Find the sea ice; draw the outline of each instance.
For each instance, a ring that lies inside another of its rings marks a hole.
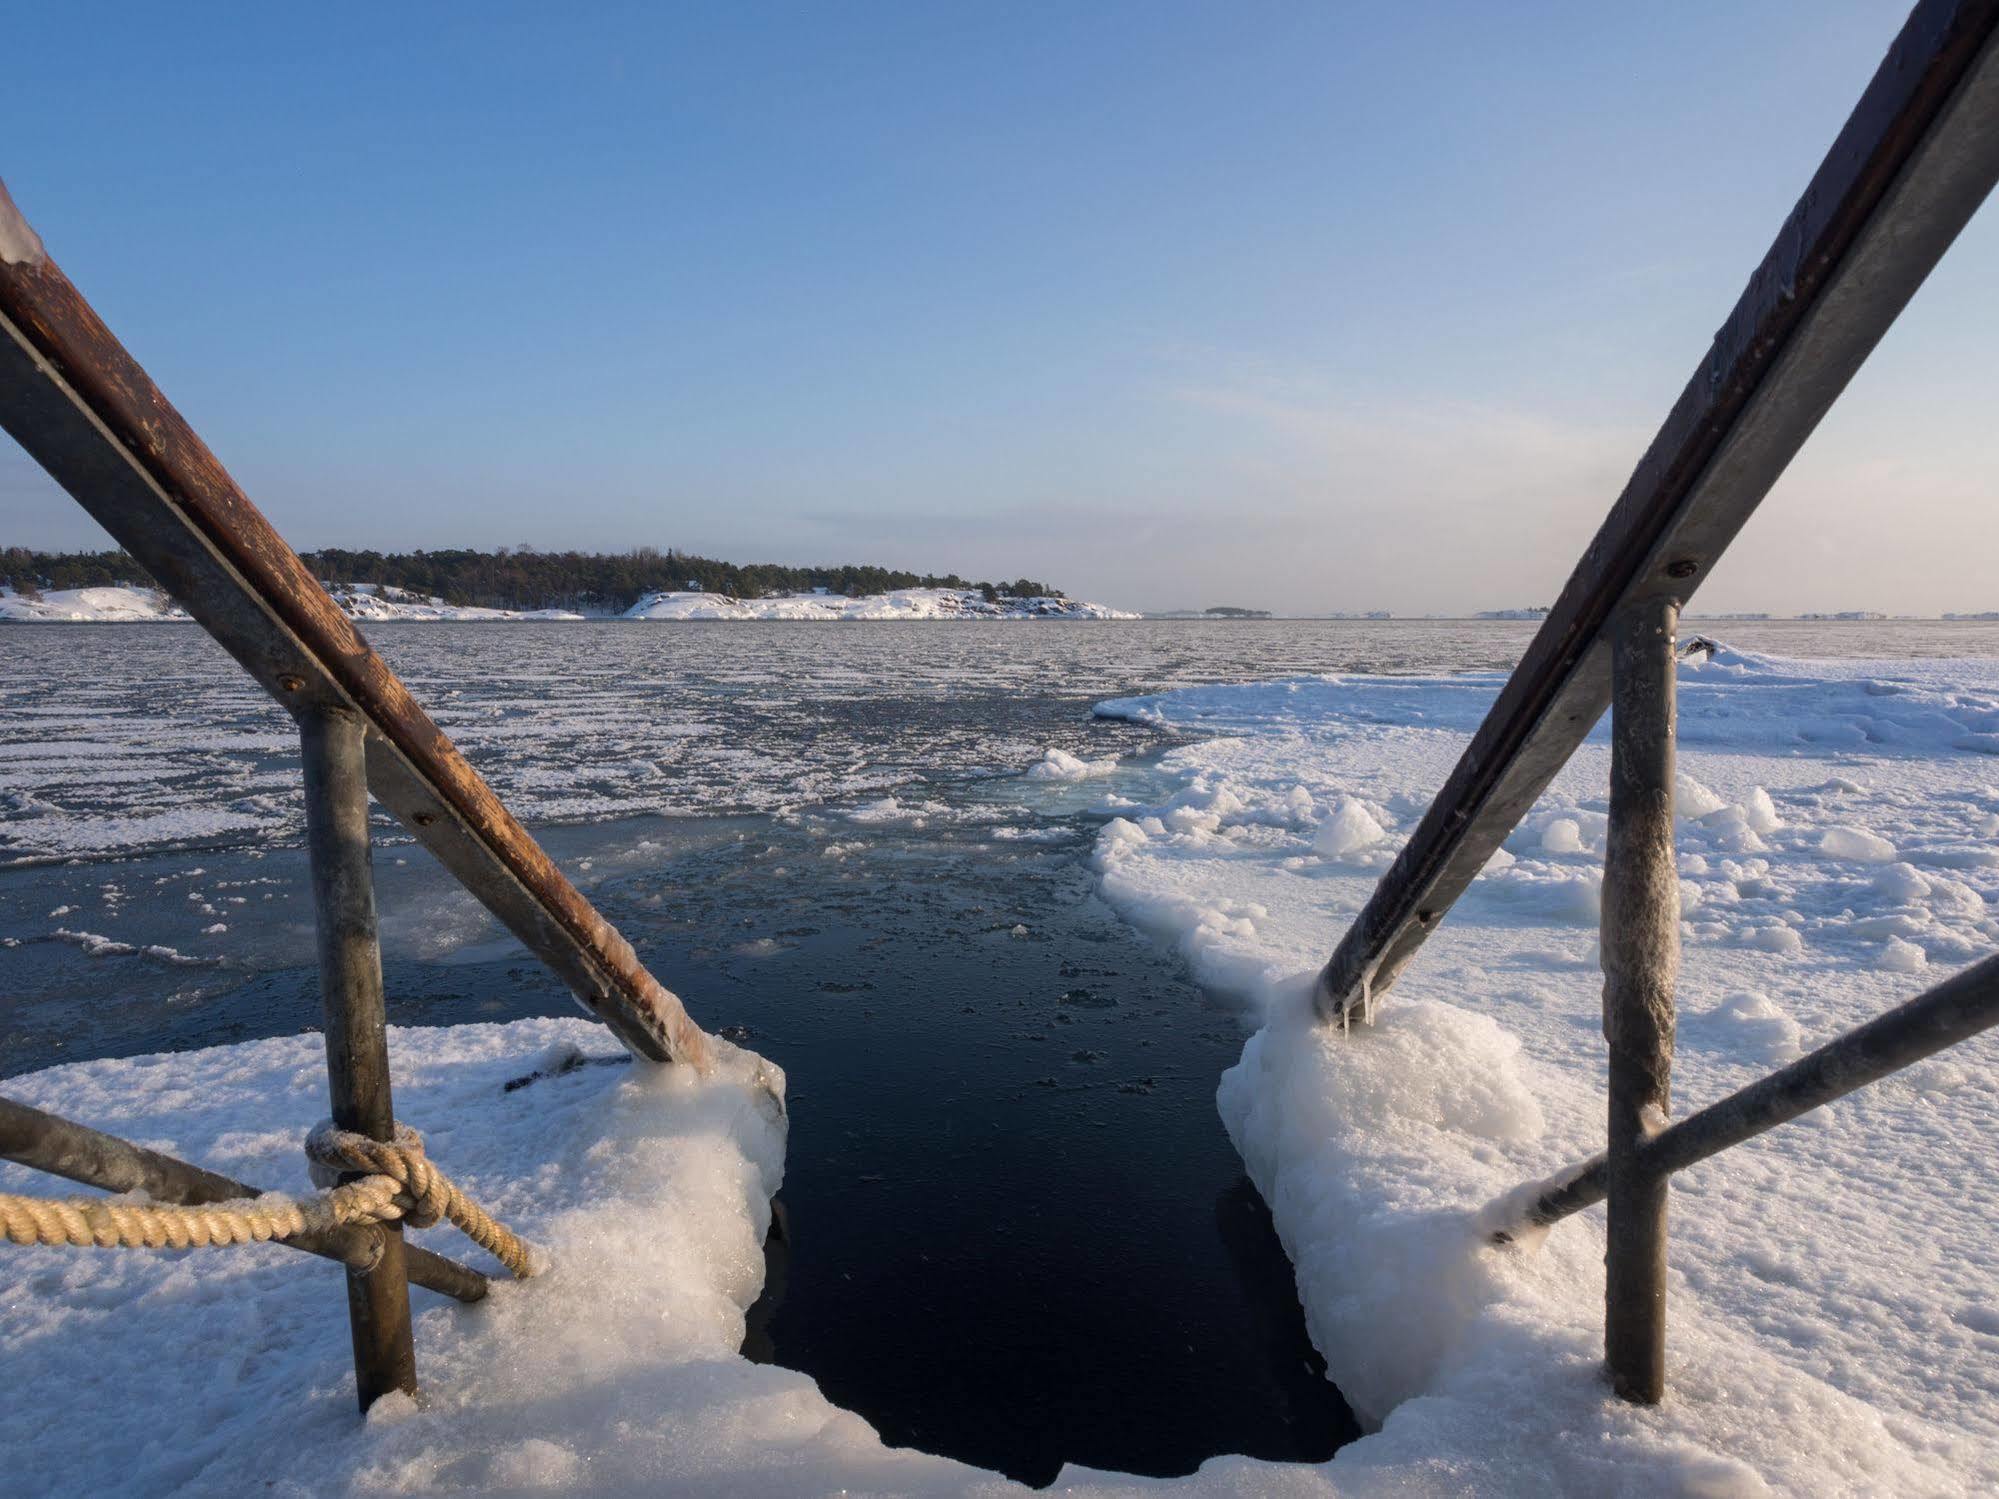
[[[1594,900],[1563,901],[1606,809],[1608,739],[1600,726],[1390,991],[1378,997],[1378,1024],[1341,1033],[1308,1022],[1308,983],[1374,885],[1380,863],[1344,868],[1301,859],[1314,840],[1274,814],[1300,783],[1320,802],[1422,807],[1449,773],[1497,684],[1465,677],[1325,678],[1194,688],[1101,704],[1096,711],[1208,736],[1166,754],[1161,771],[1242,804],[1219,828],[1227,851],[1134,813],[1099,836],[1098,865],[1108,899],[1179,946],[1202,979],[1251,1003],[1264,1022],[1218,1090],[1218,1105],[1294,1261],[1309,1328],[1341,1390],[1380,1427],[1323,1467],[1326,1492],[1972,1494],[1999,1491],[1999,1364],[1959,1311],[1989,1304],[1999,1277],[1999,1169],[1973,1148],[1999,1109],[1992,1037],[1949,1054],[1949,1087],[1920,1067],[1675,1178],[1668,1401],[1644,1413],[1614,1402],[1601,1383],[1601,1213],[1583,1214],[1507,1251],[1484,1245],[1494,1207],[1602,1149],[1603,1053]],[[1993,948],[1999,873],[1966,857],[1965,784],[1982,785],[1956,741],[1999,711],[1999,663],[1786,661],[1725,648],[1680,668],[1679,860],[1685,928],[1676,1111],[1698,1107],[1918,991],[1947,950],[1954,965]],[[1250,898],[1266,913],[1241,931],[1214,915]],[[1266,839],[1248,848],[1230,833],[1266,815]],[[1862,750],[1879,774],[1850,769]]]

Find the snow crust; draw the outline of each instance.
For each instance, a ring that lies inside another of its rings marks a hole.
[[[1094,854],[1107,897],[1182,949],[1204,981],[1244,998],[1264,1020],[1218,1088],[1218,1106],[1293,1260],[1311,1334],[1350,1403],[1378,1428],[1314,1474],[1322,1492],[1558,1494],[1969,1494],[1999,1491],[1999,1163],[1988,1146],[1999,1112],[1994,1038],[1982,1038],[1674,1179],[1668,1401],[1648,1412],[1614,1402],[1600,1376],[1603,1229],[1599,1210],[1503,1250],[1486,1245],[1497,1202],[1601,1149],[1603,1072],[1597,934],[1609,756],[1601,726],[1378,1007],[1378,1024],[1340,1035],[1308,1020],[1309,981],[1427,806],[1498,689],[1495,674],[1428,677],[1332,677],[1196,688],[1101,704],[1097,712],[1212,736],[1164,757],[1171,795],[1108,821]],[[1680,831],[1684,956],[1675,1113],[1689,1112],[1919,990],[1999,940],[1999,780],[1985,758],[1999,741],[1999,665],[1991,662],[1803,662],[1728,651],[1681,669]]]
[[[797,594],[751,599],[701,592],[657,592],[640,599],[622,617],[647,620],[777,620],[844,621],[1060,618],[1083,619],[1136,619],[1142,616],[1095,603],[1052,597],[1005,597],[991,604],[978,591],[940,588],[913,588],[851,598],[835,594]]]

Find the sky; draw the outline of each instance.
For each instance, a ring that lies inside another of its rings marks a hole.
[[[1029,576],[1120,606],[1455,613],[1550,603],[1888,47],[1904,10],[1848,0],[1652,4],[940,3],[33,7],[10,16],[0,175],[57,260],[294,546],[676,548],[743,561],[870,562],[979,577]],[[1999,232],[1989,205],[1965,233],[1701,592],[1703,610],[1999,610],[1999,449],[1988,439],[1999,374]],[[95,548],[105,537],[10,441],[0,436],[0,545]]]

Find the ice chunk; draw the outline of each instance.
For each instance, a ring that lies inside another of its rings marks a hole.
[[[1826,830],[1820,841],[1819,850],[1830,857],[1859,862],[1886,863],[1896,860],[1896,850],[1891,842],[1870,831],[1850,826],[1834,826]]]
[[[1928,958],[1924,949],[1900,937],[1890,936],[1876,959],[1876,966],[1885,971],[1900,973],[1915,973],[1928,966]]]
[[[1785,955],[1795,955],[1803,951],[1803,941],[1797,931],[1788,925],[1776,924],[1755,929],[1746,935],[1745,940],[1748,945],[1762,950]]]
[[[1931,883],[1908,862],[1898,862],[1878,874],[1872,882],[1872,889],[1876,896],[1890,904],[1909,904],[1922,901],[1930,895]]]
[[[1048,747],[1041,761],[1029,767],[1025,773],[1028,779],[1068,782],[1079,782],[1116,771],[1118,763],[1115,756],[1088,761],[1055,747]]]
[[[1752,788],[1742,804],[1749,828],[1758,834],[1767,835],[1782,827],[1783,823],[1767,790],[1759,785]]]
[[[1714,1024],[1703,1029],[1708,1038],[1723,1041],[1726,1049],[1741,1052],[1748,1059],[1767,1066],[1795,1059],[1800,1053],[1801,1027],[1793,1017],[1765,993],[1745,990],[1729,996],[1699,1018]]]
[[[1386,836],[1385,831],[1363,804],[1354,798],[1343,798],[1333,816],[1322,824],[1314,840],[1315,851],[1327,858],[1342,859],[1381,841]]]
[[[1681,771],[1675,778],[1674,810],[1677,817],[1684,820],[1698,820],[1726,806],[1725,800],[1703,784]]]
[[[1542,850],[1553,853],[1578,853],[1584,850],[1579,823],[1573,818],[1563,817],[1550,822],[1543,831],[1541,838]]]

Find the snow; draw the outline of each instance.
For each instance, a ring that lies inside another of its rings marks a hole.
[[[0,264],[38,264],[47,257],[42,241],[18,210],[5,186],[4,181],[0,181]]]
[[[845,621],[1058,618],[1081,619],[1137,619],[1139,615],[1099,604],[1054,597],[1005,597],[991,604],[977,591],[940,588],[913,588],[851,598],[835,594],[797,594],[748,599],[712,593],[673,591],[648,594],[625,612],[624,618],[650,620],[762,620]]]
[[[441,598],[378,583],[326,583],[322,585],[350,617],[363,620],[434,621],[577,621],[586,618],[582,614],[556,609],[519,611],[448,604]]]
[[[646,595],[619,617],[634,620],[764,620],[853,621],[960,619],[1138,619],[1140,615],[1085,601],[1048,597],[1006,597],[989,604],[978,591],[914,588],[852,598],[829,594],[804,594],[750,600],[700,592],[659,592]],[[109,622],[186,620],[188,615],[156,589],[120,586],[47,591],[36,601],[0,587],[0,622]],[[366,621],[577,621],[587,616],[561,609],[511,610],[447,604],[443,599],[379,583],[326,581],[322,585],[349,616]]]
[[[1999,1112],[1992,1037],[1944,1055],[1675,1178],[1668,1402],[1650,1411],[1615,1403],[1600,1379],[1603,1224],[1598,1210],[1504,1250],[1485,1244],[1503,1204],[1601,1149],[1603,1088],[1596,930],[1609,754],[1601,726],[1378,1006],[1378,1024],[1343,1034],[1309,1022],[1309,982],[1454,763],[1499,686],[1493,674],[1418,677],[1326,677],[1196,688],[1100,704],[1097,713],[1209,736],[1163,757],[1172,793],[1106,824],[1094,854],[1105,894],[1131,918],[1179,945],[1204,981],[1246,1000],[1264,1021],[1218,1089],[1218,1106],[1293,1260],[1310,1330],[1342,1392],[1376,1429],[1316,1473],[1319,1493],[1974,1493],[1999,1490],[1999,1171],[1984,1148]],[[1998,798],[1979,737],[1999,731],[1999,662],[1802,662],[1721,649],[1710,662],[1682,664],[1679,851],[1685,901],[1676,1113],[1724,1095],[1991,950]],[[1338,828],[1361,807],[1385,837],[1356,849]]]
[[[0,622],[186,622],[190,616],[160,590],[123,585],[67,590],[45,590],[39,599],[30,599],[9,588],[0,588]],[[323,583],[329,594],[352,618],[368,620],[465,621],[578,621],[585,616],[560,610],[515,611],[448,605],[441,599],[373,583]]]
[[[0,622],[104,622],[185,621],[189,617],[160,590],[123,586],[44,591],[39,599],[30,599],[8,587],[0,587]]]

